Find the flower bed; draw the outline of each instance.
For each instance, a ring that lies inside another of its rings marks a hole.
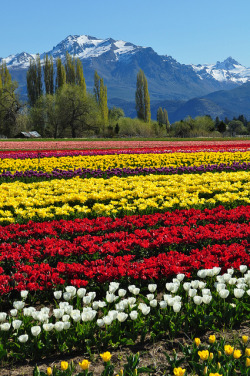
[[[74,153],[56,158],[44,156],[40,160],[23,154],[23,158],[1,156],[2,169],[11,170],[4,177],[14,180],[0,184],[0,307],[0,341],[4,345],[1,354],[2,359],[27,357],[34,358],[58,351],[70,352],[72,348],[88,350],[100,346],[116,346],[141,342],[148,336],[153,340],[176,335],[184,331],[193,336],[200,331],[209,329],[216,330],[222,327],[232,327],[241,323],[249,316],[250,276],[250,209],[250,184],[248,164],[250,154],[247,150],[249,144],[237,144],[246,151],[239,151],[235,143],[222,149],[221,144],[210,146],[211,151],[202,152],[193,146],[169,153],[156,149],[117,154],[98,154],[81,156]],[[40,181],[33,181],[38,160],[44,171],[39,176]],[[18,181],[24,175],[30,178],[32,182]],[[64,172],[53,169],[53,161],[58,164],[55,168],[64,168]],[[79,176],[63,176],[72,173],[72,168]],[[48,173],[62,175],[56,180],[56,175],[47,177]],[[129,176],[134,169],[136,176]],[[22,176],[17,173],[18,169],[22,172]],[[117,176],[120,170],[122,177]]]

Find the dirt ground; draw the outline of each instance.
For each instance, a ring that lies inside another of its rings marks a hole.
[[[177,354],[180,353],[180,344],[192,344],[191,338],[184,334],[181,336],[177,337],[173,340],[158,341],[153,343],[147,339],[143,346],[139,344],[135,346],[123,347],[114,350],[110,348],[104,351],[110,351],[112,355],[112,363],[115,364],[115,371],[117,374],[126,362],[126,356],[132,354],[140,353],[140,360],[139,367],[146,366],[155,369],[154,374],[158,376],[162,375],[166,372],[167,362],[164,352],[167,352],[171,357],[174,348],[176,350]],[[69,362],[73,361],[77,366],[77,371],[80,372],[81,370],[78,363],[85,359],[91,360],[90,370],[97,376],[100,375],[103,369],[103,362],[99,355],[95,353],[91,355],[76,353],[78,354],[67,355],[61,356],[59,355],[44,359],[38,362],[27,362],[20,364],[11,364],[5,363],[0,366],[0,376],[32,376],[36,363],[41,371],[46,372],[47,367],[53,367],[55,364],[60,370],[60,362],[63,360]],[[250,322],[248,321],[239,327],[238,329],[221,331],[217,333],[211,332],[207,332],[200,336],[202,343],[208,343],[208,338],[210,334],[215,334],[217,338],[223,337],[227,340],[229,344],[237,338],[241,338],[242,335],[248,335],[250,339]]]

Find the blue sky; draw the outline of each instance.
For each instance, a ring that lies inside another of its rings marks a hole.
[[[114,39],[121,39],[138,45],[151,47],[158,53],[162,55],[170,55],[178,61],[185,64],[214,63],[231,56],[245,66],[250,68],[250,24],[249,20],[250,0],[142,0],[55,0],[12,0],[11,2],[5,1],[1,4],[0,39],[0,57],[6,57],[19,52],[40,53],[48,51],[59,42],[69,35],[85,34],[104,39],[110,37]]]

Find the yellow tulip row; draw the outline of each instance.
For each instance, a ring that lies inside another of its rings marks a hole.
[[[4,159],[0,160],[0,174],[5,170],[13,172],[17,171],[36,170],[40,170],[46,172],[51,172],[54,168],[65,170],[83,168],[105,170],[109,168],[133,168],[140,167],[144,168],[149,167],[154,167],[158,168],[163,167],[195,166],[225,163],[230,165],[234,162],[246,163],[250,162],[250,151],[244,152],[206,152],[184,153],[147,154],[124,154],[88,156],[77,156],[42,158],[39,160],[38,158],[30,159]]]
[[[177,207],[188,208],[200,205],[212,205],[220,203],[228,204],[234,201],[239,201],[250,204],[250,172],[241,171],[239,172],[205,173],[201,175],[194,174],[178,175],[159,175],[137,176],[124,178],[114,177],[107,179],[96,178],[84,179],[77,177],[66,180],[57,180],[29,183],[29,184],[17,181],[12,183],[4,183],[0,185],[0,221],[12,223],[20,218],[27,219],[62,218],[72,216],[96,216],[140,213],[167,210]]]

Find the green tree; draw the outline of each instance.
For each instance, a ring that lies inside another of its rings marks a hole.
[[[65,66],[66,76],[66,83],[71,84],[75,84],[76,82],[76,69],[75,71],[76,62],[74,56],[73,58],[67,51],[66,56]]]
[[[43,94],[42,87],[42,76],[41,63],[39,54],[38,53],[35,60],[30,59],[30,64],[29,68],[27,72],[27,87],[29,102],[31,106],[33,106],[38,98]]]
[[[217,129],[220,133],[224,133],[226,130],[226,124],[222,121],[220,121],[218,125]]]
[[[3,134],[8,137],[14,136],[16,131],[17,123],[17,118],[22,107],[18,98],[16,94],[16,90],[18,86],[16,82],[12,82],[10,74],[5,63],[0,66],[0,134]]]
[[[66,82],[66,74],[65,69],[60,58],[57,58],[56,65],[56,90],[57,90],[63,86]]]
[[[157,111],[157,121],[160,126],[162,126],[164,122],[163,113],[162,107],[159,107]]]
[[[102,121],[102,129],[103,133],[105,132],[105,128],[108,124],[108,120],[109,112],[107,101],[107,86],[104,85],[103,77],[101,79],[96,70],[95,72],[94,79],[94,95],[96,102],[98,105],[101,113]]]
[[[54,70],[53,63],[53,59],[52,55],[49,59],[48,55],[46,55],[43,68],[44,75],[45,91],[46,94],[53,94],[54,92]]]
[[[148,88],[147,80],[143,71],[141,68],[137,75],[136,91],[135,96],[137,115],[138,118],[143,120],[146,122],[150,122],[151,118],[150,105],[150,98]]]
[[[109,111],[108,115],[109,119],[111,122],[115,121],[115,122],[119,120],[119,118],[124,117],[124,111],[120,108],[113,106]]]
[[[81,62],[80,59],[77,59],[76,62],[76,84],[80,86],[83,90],[84,94],[86,94],[86,85],[84,76],[83,71],[83,67]]]

